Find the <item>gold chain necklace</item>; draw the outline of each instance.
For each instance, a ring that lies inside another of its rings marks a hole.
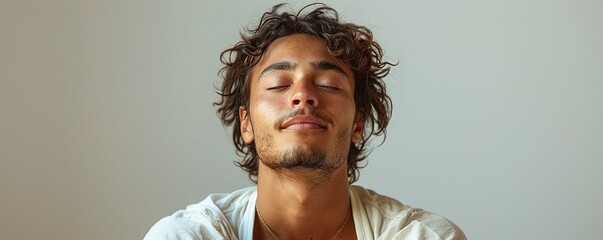
[[[275,234],[271,229],[266,223],[262,217],[258,209],[257,202],[255,207],[259,218],[262,223],[276,240],[278,240],[277,236]],[[331,240],[334,240],[340,233],[343,229],[344,227],[347,223],[349,219],[351,214],[351,210],[347,212],[349,213],[348,214],[344,222],[338,230]]]

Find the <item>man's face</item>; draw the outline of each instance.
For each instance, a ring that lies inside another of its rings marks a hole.
[[[301,33],[276,39],[267,49],[260,60],[252,69],[250,77],[250,102],[249,109],[240,108],[239,114],[243,139],[249,144],[255,142],[256,150],[262,163],[273,169],[311,168],[316,169],[333,170],[346,163],[350,143],[360,141],[363,128],[362,120],[357,117],[354,99],[354,81],[352,72],[345,62],[335,58],[329,54],[323,39]]]

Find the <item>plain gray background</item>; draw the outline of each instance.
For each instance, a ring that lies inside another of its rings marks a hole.
[[[0,239],[141,239],[154,222],[215,192],[226,192],[252,185],[244,172],[233,165],[236,158],[228,130],[223,129],[211,104],[218,98],[213,89],[218,84],[219,52],[238,41],[238,31],[256,21],[276,1],[35,1],[1,0],[0,11]],[[387,59],[400,62],[387,79],[395,109],[385,144],[375,148],[357,184],[396,198],[405,203],[441,214],[459,224],[471,239],[600,239],[603,211],[603,2],[594,0],[428,1],[334,1],[329,4],[340,11],[342,19],[370,27],[385,50]],[[290,6],[296,10],[307,2],[294,1]]]

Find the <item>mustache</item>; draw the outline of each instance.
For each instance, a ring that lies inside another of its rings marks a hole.
[[[330,117],[323,114],[319,112],[315,109],[296,109],[291,112],[278,118],[275,122],[274,127],[278,129],[283,123],[289,119],[293,118],[298,115],[307,114],[317,118],[331,125],[335,124],[334,123],[333,119]]]

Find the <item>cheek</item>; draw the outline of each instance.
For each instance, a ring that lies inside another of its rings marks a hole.
[[[346,122],[353,122],[356,114],[356,110],[354,102],[346,99],[347,100],[338,101],[334,101],[331,103],[335,112],[335,116],[340,118],[343,120],[345,119]]]
[[[251,106],[253,112],[255,116],[255,120],[257,121],[266,122],[271,122],[275,120],[277,118],[281,108],[275,99],[271,101],[257,101]]]
[[[250,104],[252,123],[255,129],[268,130],[273,128],[275,122],[278,118],[283,104],[280,103],[280,100],[274,98],[272,99],[263,98],[259,97],[252,98]]]

